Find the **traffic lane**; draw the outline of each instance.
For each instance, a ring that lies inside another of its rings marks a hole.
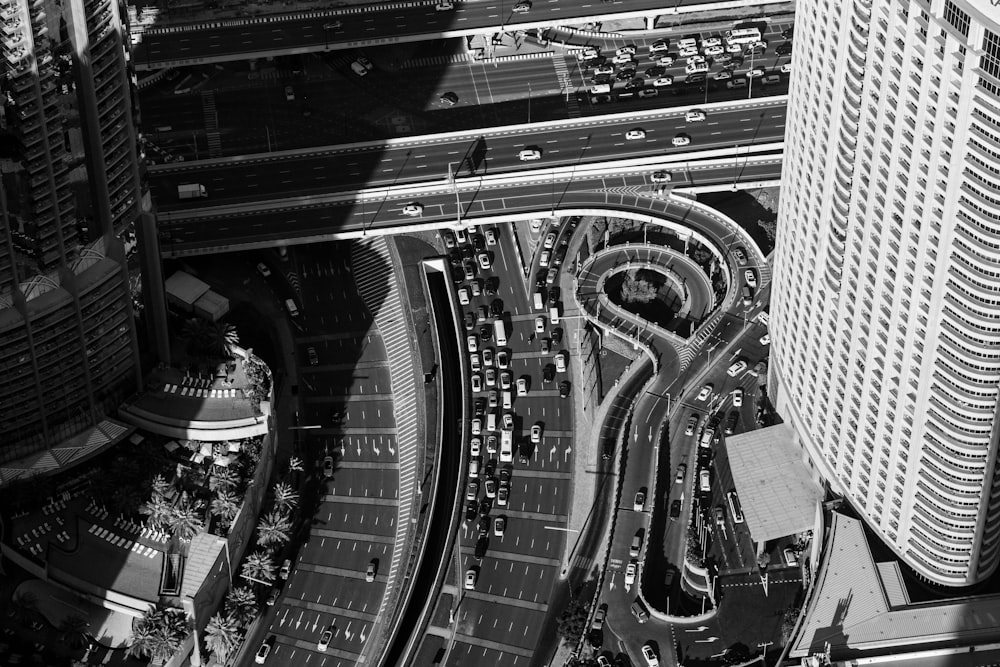
[[[373,220],[370,204],[339,202],[286,207],[276,210],[218,214],[211,211],[186,218],[161,218],[159,222],[161,248],[166,257],[175,252],[191,252],[204,248],[213,249],[221,245],[233,250],[243,244],[264,244],[337,233],[356,232],[370,228],[400,229],[414,220],[401,215],[402,207],[411,197],[389,198],[395,213]],[[624,186],[649,184],[647,175],[622,178],[578,178],[560,187],[559,207],[614,207],[681,220],[711,236],[720,237],[730,232],[724,223],[691,210],[679,201],[670,200],[627,198],[605,189],[609,181],[613,181]],[[534,213],[552,208],[551,192],[538,192],[537,185],[488,187],[465,197],[478,196],[476,203],[464,204],[470,217],[482,217],[505,213]],[[449,216],[443,211],[454,198],[452,192],[421,195],[424,212],[420,222],[424,224],[438,220],[442,226],[448,224]],[[780,165],[749,166],[742,175],[745,180],[770,180],[780,176]],[[714,169],[716,176],[702,180],[726,185],[733,181],[733,170],[728,166]]]
[[[318,365],[300,369],[300,375],[307,377],[312,385],[324,388],[311,393],[311,397],[336,396],[365,392],[374,394],[385,393],[390,390],[390,376],[387,366],[376,366],[369,364],[351,369],[342,369],[347,364],[341,359],[329,359],[325,364],[319,345],[313,345],[321,361]],[[308,351],[303,351],[301,358],[308,358]]]
[[[386,356],[381,338],[368,319],[366,321],[354,324],[357,328],[337,334],[324,334],[298,337],[297,340],[315,348],[320,361],[324,363],[342,363],[347,361],[351,363],[369,365],[385,361]],[[313,332],[328,325],[327,302],[320,302],[320,307],[312,309],[307,305],[300,318]]]
[[[381,463],[397,463],[395,435],[383,434],[376,435],[358,434],[343,434],[339,432],[329,434],[321,433],[318,439],[322,444],[323,452],[328,453],[339,453],[342,462]],[[335,462],[335,470],[339,463]]]
[[[495,642],[531,650],[535,647],[545,616],[545,611],[502,603],[504,599],[496,595],[480,593],[477,582],[477,591],[466,591],[460,603],[458,617],[458,633],[482,640]],[[491,664],[475,662],[470,664]],[[455,648],[451,653],[455,656]]]
[[[365,571],[352,572],[341,568],[336,574],[297,568],[297,576],[289,581],[289,585],[285,592],[285,597],[315,604],[343,608],[362,613],[377,613],[385,578],[370,583],[365,582]]]
[[[313,519],[313,526],[332,531],[383,536],[386,537],[395,536],[395,524],[397,512],[397,506],[395,502],[387,504],[364,504],[320,501]],[[339,474],[350,474],[342,470]]]
[[[336,426],[341,429],[386,428],[394,428],[394,405],[390,394],[384,393],[379,400],[363,396],[352,396],[344,403],[339,422]],[[387,386],[386,391],[391,390]]]
[[[339,476],[335,474],[332,484],[328,486],[326,495],[321,498],[326,501],[336,502],[342,497],[365,498],[392,499],[398,498],[398,471],[394,469],[366,468],[351,468],[349,475]]]
[[[475,590],[479,594],[496,596],[495,604],[504,605],[506,601],[530,602],[537,604],[546,604],[554,579],[558,576],[559,564],[546,564],[530,563],[499,557],[491,551],[487,552],[487,557],[480,561],[474,560],[471,547],[463,548],[463,564],[466,569],[478,567],[478,576]],[[489,636],[477,635],[489,640]],[[543,554],[532,554],[538,556]]]
[[[311,610],[300,607],[280,606],[269,629],[270,633],[280,636],[289,648],[293,647],[322,654],[317,645],[323,633],[328,629],[333,629],[335,633],[340,635],[340,641],[331,640],[330,646],[334,651],[356,649],[358,646],[351,646],[344,635],[343,628],[337,628],[338,617],[334,613]],[[318,659],[320,655],[313,655],[312,660]]]
[[[559,553],[563,546],[563,533],[561,525],[556,525],[548,518],[541,519],[533,518],[529,515],[513,514],[512,508],[499,508],[494,508],[494,517],[504,516],[506,520],[504,535],[500,537],[492,535],[490,545],[490,554],[498,558],[515,559],[519,555],[534,555],[547,554],[553,557]]]
[[[325,148],[302,155],[254,156],[220,164],[204,165],[193,162],[175,163],[151,168],[151,184],[160,206],[183,206],[176,200],[176,186],[195,180],[206,186],[212,200],[235,200],[252,192],[254,198],[287,196],[290,190],[300,194],[364,184],[373,185],[426,181],[429,174],[447,175],[449,163],[460,162],[480,138],[485,136],[485,156],[476,173],[492,173],[526,168],[518,159],[518,152],[529,145],[538,146],[544,158],[533,165],[550,166],[555,162],[576,164],[636,156],[651,149],[678,150],[669,143],[676,134],[683,131],[692,137],[692,144],[683,150],[730,147],[735,143],[782,141],[784,132],[775,127],[779,118],[783,129],[784,103],[754,102],[736,108],[714,112],[705,123],[685,123],[682,109],[669,109],[641,121],[654,140],[628,144],[616,142],[610,133],[621,133],[633,128],[638,119],[628,116],[595,117],[555,129],[502,128],[440,139],[416,139],[388,146]]]
[[[511,488],[507,508],[496,507],[497,511],[503,510],[536,514],[563,516],[567,515],[572,484],[571,480],[550,478],[530,478],[514,474],[511,483]]]
[[[298,550],[298,563],[304,563],[340,567],[361,572],[365,571],[369,562],[374,558],[379,559],[380,564],[387,563],[392,554],[392,545],[385,542],[372,542],[361,537],[354,539],[343,537],[331,537],[315,534]]]
[[[516,667],[524,665],[526,659],[523,655],[505,651],[500,651],[472,643],[458,640],[454,643],[449,655],[454,657],[455,665],[495,665],[499,667]],[[515,631],[515,626],[511,625],[511,630]]]

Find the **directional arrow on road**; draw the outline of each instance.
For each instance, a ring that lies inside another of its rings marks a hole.
[[[703,639],[695,640],[695,643],[710,643],[714,642],[718,640],[718,637],[713,636],[705,639]]]
[[[708,626],[703,626],[703,625],[696,628],[689,629],[685,629],[685,632],[691,633],[698,632],[702,632],[708,629]]]
[[[359,439],[357,446],[357,454],[360,459],[361,453],[361,448],[360,441]]]
[[[567,462],[569,457],[572,450],[572,448],[568,446],[564,453],[564,461]]]
[[[634,429],[634,434],[633,439],[637,444],[638,436],[638,425],[636,425]]]
[[[550,462],[552,461],[555,454],[557,450],[557,446],[553,445],[550,451],[550,455],[549,458]]]
[[[654,430],[650,426],[647,438],[648,441],[652,442],[653,438],[652,430]]]
[[[614,575],[614,573],[613,572],[610,576],[608,583],[609,587],[609,590],[614,590],[616,587]]]
[[[395,456],[396,454],[395,449],[390,445],[387,446],[391,456]]]
[[[363,643],[364,642],[366,641],[366,635],[364,630],[362,630],[359,634],[359,641]]]
[[[377,456],[381,455],[380,454],[380,449],[373,443],[372,445],[374,454]]]

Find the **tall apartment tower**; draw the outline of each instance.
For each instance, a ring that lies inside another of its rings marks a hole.
[[[1000,9],[994,0],[799,0],[796,9],[793,62],[771,316],[774,401],[792,427],[816,473],[847,501],[910,568],[927,580],[946,586],[969,586],[993,574],[1000,561],[1000,473],[997,468],[1000,361]]]
[[[133,120],[135,103],[120,6],[113,0],[0,0],[0,39],[3,105],[0,109],[0,411],[0,463],[24,458],[85,432],[137,388],[140,379],[139,354],[125,246],[134,242],[134,224],[142,206],[140,163]]]

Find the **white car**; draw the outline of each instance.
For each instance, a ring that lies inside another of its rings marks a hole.
[[[566,353],[561,351],[555,355],[555,361],[556,371],[561,373],[566,372],[567,366],[567,362]]]
[[[780,67],[780,71],[783,73],[790,73],[792,70],[792,63],[790,62],[788,63],[782,64]]]
[[[541,334],[545,332],[545,318],[542,316],[538,316],[534,318],[534,332],[537,334]]]
[[[684,134],[677,134],[672,140],[672,145],[676,147],[680,147],[690,145],[691,141],[690,137]]]
[[[625,64],[632,63],[634,57],[630,54],[616,54],[612,59],[613,64]]]
[[[761,78],[765,76],[765,71],[760,68],[755,68],[750,70],[745,73],[746,78],[750,79],[757,78]]]
[[[733,403],[733,407],[741,407],[743,403],[744,392],[742,388],[737,388],[732,391]]]
[[[260,664],[264,664],[269,654],[271,647],[269,642],[265,641],[260,647],[258,651],[255,656],[255,663]]]
[[[484,251],[477,254],[477,261],[479,265],[482,270],[489,270],[492,266],[492,262],[488,253]]]
[[[505,532],[506,524],[506,518],[501,516],[494,519],[494,532],[495,536],[499,537],[503,537]]]
[[[485,241],[488,246],[494,246],[498,243],[496,230],[493,228],[487,228],[485,231]]]
[[[624,583],[627,588],[631,587],[635,582],[637,571],[637,564],[635,559],[627,564],[624,579]]]
[[[751,269],[747,269],[744,274],[745,279],[747,284],[752,287],[757,288],[757,280],[755,272]]]
[[[673,78],[670,76],[664,76],[657,79],[653,81],[653,87],[662,87],[671,86],[673,83]]]
[[[515,13],[526,13],[530,11],[532,4],[529,0],[521,0],[513,7],[512,11]]]
[[[794,551],[791,547],[783,549],[783,554],[786,564],[790,566],[798,565],[798,560]]]
[[[650,54],[665,52],[669,50],[669,44],[665,40],[661,40],[653,43],[649,48]]]
[[[256,268],[260,275],[266,278],[271,277],[271,272],[269,268],[262,262],[256,264]]]
[[[693,56],[698,55],[698,50],[696,46],[687,47],[680,49],[679,53],[679,57],[684,58]]]
[[[759,341],[761,344],[766,346],[770,344],[771,340],[769,334],[766,334],[760,338]]]
[[[710,471],[707,469],[701,469],[699,473],[699,487],[701,491],[707,493],[711,491],[710,476]]]
[[[474,335],[467,335],[467,347],[469,352],[478,352],[478,336]]]
[[[471,423],[471,431],[472,435],[477,436],[482,434],[482,420],[478,418],[474,418]]]
[[[473,353],[469,355],[470,361],[470,367],[473,372],[479,372],[482,367],[480,356],[478,353]]]
[[[530,439],[533,444],[538,444],[541,442],[542,434],[542,428],[541,424],[537,423],[532,425],[530,433]]]
[[[474,457],[481,455],[481,438],[475,437],[470,440],[470,455]]]
[[[647,136],[644,130],[637,128],[630,130],[626,133],[626,140],[638,140],[643,139]]]
[[[729,70],[722,70],[714,75],[713,79],[719,81],[723,80],[727,80],[732,79],[732,72]]]
[[[449,11],[454,9],[454,4],[449,0],[439,0],[435,6],[435,11]]]
[[[652,647],[647,643],[642,646],[642,654],[645,661],[646,661],[647,667],[659,667],[659,662],[656,654]]]
[[[745,360],[739,360],[731,365],[727,370],[727,374],[732,377],[734,377],[743,372],[747,369],[748,365]]]
[[[492,348],[485,348],[482,352],[483,365],[491,368],[494,364],[495,359],[494,352]]]
[[[741,54],[743,49],[741,45],[736,43],[726,45],[726,52],[730,54],[737,55]]]
[[[616,55],[634,55],[636,52],[636,48],[631,45],[627,45],[620,48],[616,50]]]
[[[501,507],[505,507],[508,505],[509,495],[509,487],[505,485],[501,485],[498,491],[497,499],[497,505]]]
[[[536,149],[524,149],[519,152],[518,155],[519,160],[524,161],[535,161],[541,159],[541,152]]]
[[[516,384],[516,388],[518,397],[522,397],[527,395],[528,391],[527,380],[523,377],[517,379]]]
[[[513,414],[509,412],[505,412],[502,417],[502,429],[508,431],[512,431],[514,427]]]
[[[708,399],[715,387],[711,384],[705,384],[697,396],[696,400],[700,401],[704,401]]]
[[[713,57],[724,54],[724,48],[721,46],[711,46],[706,48],[705,48],[703,52],[705,56]]]
[[[317,646],[318,651],[322,652],[326,651],[332,638],[333,634],[332,630],[326,629],[322,634]]]
[[[482,391],[482,377],[478,374],[473,374],[471,377],[471,387],[473,392],[477,393]]]
[[[499,374],[499,378],[500,388],[503,390],[509,390],[512,385],[512,374],[508,371],[504,370]]]
[[[706,120],[706,115],[703,111],[699,110],[690,110],[686,112],[685,118],[686,122],[698,122]]]
[[[420,203],[410,203],[404,207],[402,211],[404,215],[412,217],[417,217],[422,215],[423,207]]]
[[[477,579],[476,571],[472,569],[466,570],[465,577],[464,586],[466,590],[474,590],[476,585]]]
[[[615,67],[608,65],[603,65],[595,68],[594,72],[595,76],[604,75],[613,75],[615,72]]]
[[[551,250],[543,250],[540,254],[539,259],[539,263],[540,267],[548,267],[551,257]]]
[[[458,300],[461,305],[470,305],[470,294],[468,288],[463,287],[458,290]]]
[[[664,171],[660,171],[654,172],[651,176],[651,181],[654,183],[666,183],[671,182],[672,176],[670,172]]]
[[[496,371],[494,368],[490,367],[485,369],[484,373],[486,386],[491,387],[495,387],[497,380]]]
[[[702,40],[701,43],[702,48],[718,47],[722,45],[722,40],[717,37],[709,37]]]
[[[507,369],[509,366],[509,353],[505,350],[499,350],[496,354],[496,365],[501,369]]]
[[[543,247],[546,249],[552,249],[554,246],[556,238],[555,232],[549,232],[546,236],[543,242]]]

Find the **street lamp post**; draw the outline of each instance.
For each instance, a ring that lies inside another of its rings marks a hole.
[[[530,118],[531,93],[532,95],[530,80],[528,83],[527,110],[527,122],[529,125],[531,121]]]
[[[462,163],[461,161],[457,162],[448,162],[448,170],[447,179],[452,184],[456,201],[456,225],[461,225],[461,204],[457,184],[456,173],[451,166],[456,164],[460,167]]]

